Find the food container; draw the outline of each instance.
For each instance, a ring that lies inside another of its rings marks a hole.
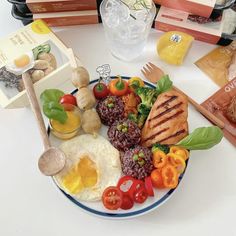
[[[223,22],[226,14],[219,12],[213,12],[211,15],[210,22],[197,22],[199,21],[194,22],[193,18],[196,17],[200,20],[203,21],[210,18],[204,18],[194,15],[190,13],[165,7],[161,6],[159,11],[155,20],[155,28],[164,32],[169,31],[181,31],[189,34],[193,36],[197,40],[213,44],[227,45],[233,41],[236,37],[234,33],[229,35],[229,34],[222,33],[223,27]]]
[[[50,122],[49,121],[51,131],[57,138],[65,140],[65,139],[69,139],[75,137],[79,131],[81,126],[81,114],[80,109],[76,106],[69,104],[63,104],[63,106],[65,110],[67,113],[68,117],[65,123],[63,124],[57,121],[55,121],[51,119]]]
[[[36,13],[56,12],[72,11],[95,10],[97,9],[97,1],[95,0],[49,0],[51,1],[45,0],[26,0],[26,3],[31,12]]]
[[[47,68],[41,65],[40,69],[35,67],[28,72],[32,74],[36,69],[41,70],[41,74],[43,71],[45,75],[38,80],[33,81],[35,90],[36,94],[38,98],[43,91],[48,88],[63,88],[66,84],[70,82],[72,71],[67,54],[67,48],[61,40],[57,38],[57,37],[43,21],[37,20],[30,24],[9,35],[5,38],[1,39],[0,50],[0,106],[4,108],[11,108],[24,107],[29,104],[26,92],[21,86],[22,82],[21,76],[17,76],[10,72],[8,67],[15,59],[27,54],[31,55],[30,60],[42,60],[47,60],[43,59],[39,52],[44,52],[44,57],[46,53],[50,53],[50,64],[47,63]],[[54,68],[48,74],[45,70],[49,69],[49,66]],[[77,58],[77,64],[82,67],[81,63]],[[56,58],[53,61],[52,58]],[[33,79],[33,73],[31,78]]]
[[[32,13],[30,13],[26,14],[21,12],[17,9],[16,5],[13,4],[12,7],[11,13],[14,18],[18,20],[22,21],[23,25],[25,25],[29,24],[33,22]]]
[[[217,4],[216,2],[214,9],[217,10],[223,10],[229,8],[230,8],[234,5],[235,1],[236,0],[228,0],[224,3],[226,4]]]
[[[82,11],[63,12],[47,13],[32,14],[32,13],[27,14],[27,15],[20,12],[18,10],[14,4],[12,7],[12,16],[16,19],[21,20],[24,25],[31,23],[35,20],[41,19],[42,20],[47,23],[48,26],[56,27],[59,26],[82,25],[87,24],[95,24],[101,22],[101,19],[96,10]]]
[[[99,20],[97,10],[89,10],[87,11],[71,11],[61,12],[45,13],[33,14],[33,20],[41,19],[45,21],[46,22],[48,26],[52,26],[54,27],[61,26],[80,25],[91,24],[95,24],[99,23]]]
[[[225,4],[221,5],[216,4],[216,0],[168,0],[154,0],[154,2],[161,5],[172,9],[179,10],[191,13],[199,16],[208,17],[215,11],[219,11],[218,12],[231,7],[234,4],[235,0],[227,0]]]
[[[7,0],[8,2],[15,5],[17,9],[20,13],[27,14],[31,13],[31,12],[25,2],[25,0]]]

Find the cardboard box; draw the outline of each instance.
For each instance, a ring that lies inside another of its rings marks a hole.
[[[165,7],[162,6],[159,11],[155,20],[155,28],[159,30],[167,32],[168,31],[174,31],[172,30],[181,31],[187,33],[191,35],[197,40],[203,41],[209,43],[216,44],[219,40],[221,37],[223,26],[223,22],[224,14],[221,21],[201,24],[192,21],[188,18],[191,14],[186,12],[172,9]]]
[[[174,9],[184,11],[197,15],[201,16],[208,17],[210,16],[212,12],[216,2],[216,0],[154,0],[154,2],[163,6]]]
[[[22,81],[21,76],[15,76],[9,68],[17,64],[12,62],[23,55],[31,55],[30,60],[34,61],[42,59],[39,52],[45,52],[44,55],[50,56],[49,64],[46,68],[39,68],[44,73],[42,78],[38,80],[34,78],[38,78],[32,75],[36,70],[36,68],[31,69],[30,73],[35,89],[37,97],[47,88],[58,88],[70,80],[72,71],[67,55],[67,48],[48,27],[43,21],[38,20],[30,24],[4,38],[0,40],[0,106],[7,108],[23,107],[29,104],[26,92],[22,86]],[[47,75],[46,72],[50,65],[51,70]],[[78,64],[81,65],[81,64],[78,59]]]
[[[28,7],[32,13],[36,13],[55,12],[73,11],[90,10],[96,10],[97,8],[97,1],[95,0],[49,0],[51,1],[45,0],[26,0],[26,3]]]
[[[99,22],[97,10],[91,10],[89,11],[76,11],[66,12],[50,13],[46,13],[34,14],[33,17],[34,20],[41,19],[46,22],[48,26],[63,26],[78,25],[91,24],[95,24]]]

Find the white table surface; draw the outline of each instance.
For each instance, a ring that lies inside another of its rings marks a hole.
[[[235,219],[236,205],[236,148],[225,139],[217,146],[208,151],[197,151],[192,153],[185,176],[173,197],[160,207],[151,213],[134,219],[119,221],[107,220],[86,214],[64,197],[53,184],[50,179],[41,175],[37,168],[37,157],[42,151],[42,144],[32,112],[29,108],[13,110],[0,109],[0,187],[0,236],[14,235],[31,236],[53,235],[57,236],[66,235],[141,235],[170,236],[228,235],[232,236],[236,235]],[[89,71],[92,78],[97,76],[95,70],[97,66],[106,63],[111,65],[113,74],[132,75],[141,76],[140,70],[145,62],[152,61],[169,73],[174,83],[199,102],[203,101],[219,88],[192,63],[215,47],[214,46],[195,41],[183,65],[178,67],[168,65],[160,61],[155,51],[156,40],[160,34],[153,30],[150,35],[147,47],[142,57],[131,63],[126,63],[119,61],[111,56],[104,42],[104,37],[102,25],[93,26],[80,26],[57,29],[57,34],[68,46],[73,48]],[[21,23],[11,18],[10,13],[10,4],[2,0],[0,4],[0,38],[20,27]],[[197,127],[211,124],[190,106],[191,130]],[[69,91],[73,89],[72,85],[66,84],[64,89]]]

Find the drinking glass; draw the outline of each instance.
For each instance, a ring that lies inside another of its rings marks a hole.
[[[155,5],[152,1],[148,0],[103,0],[100,6],[100,11],[104,28],[107,43],[110,50],[113,55],[119,59],[126,61],[131,61],[139,56],[142,52],[145,46],[147,39],[149,33],[156,13],[156,9]]]

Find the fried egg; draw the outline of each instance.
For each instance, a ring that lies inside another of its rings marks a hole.
[[[25,72],[30,69],[34,66],[34,57],[32,51],[31,51],[22,55],[10,62],[6,65],[7,70],[17,75],[23,74]]]
[[[104,189],[110,186],[116,186],[118,181],[121,176],[121,166],[119,154],[119,151],[112,146],[108,140],[98,135],[95,139],[93,135],[85,134],[76,137],[61,144],[60,148],[66,155],[66,164],[63,170],[54,177],[55,180],[59,187],[68,194],[82,201],[93,201],[100,200]]]

